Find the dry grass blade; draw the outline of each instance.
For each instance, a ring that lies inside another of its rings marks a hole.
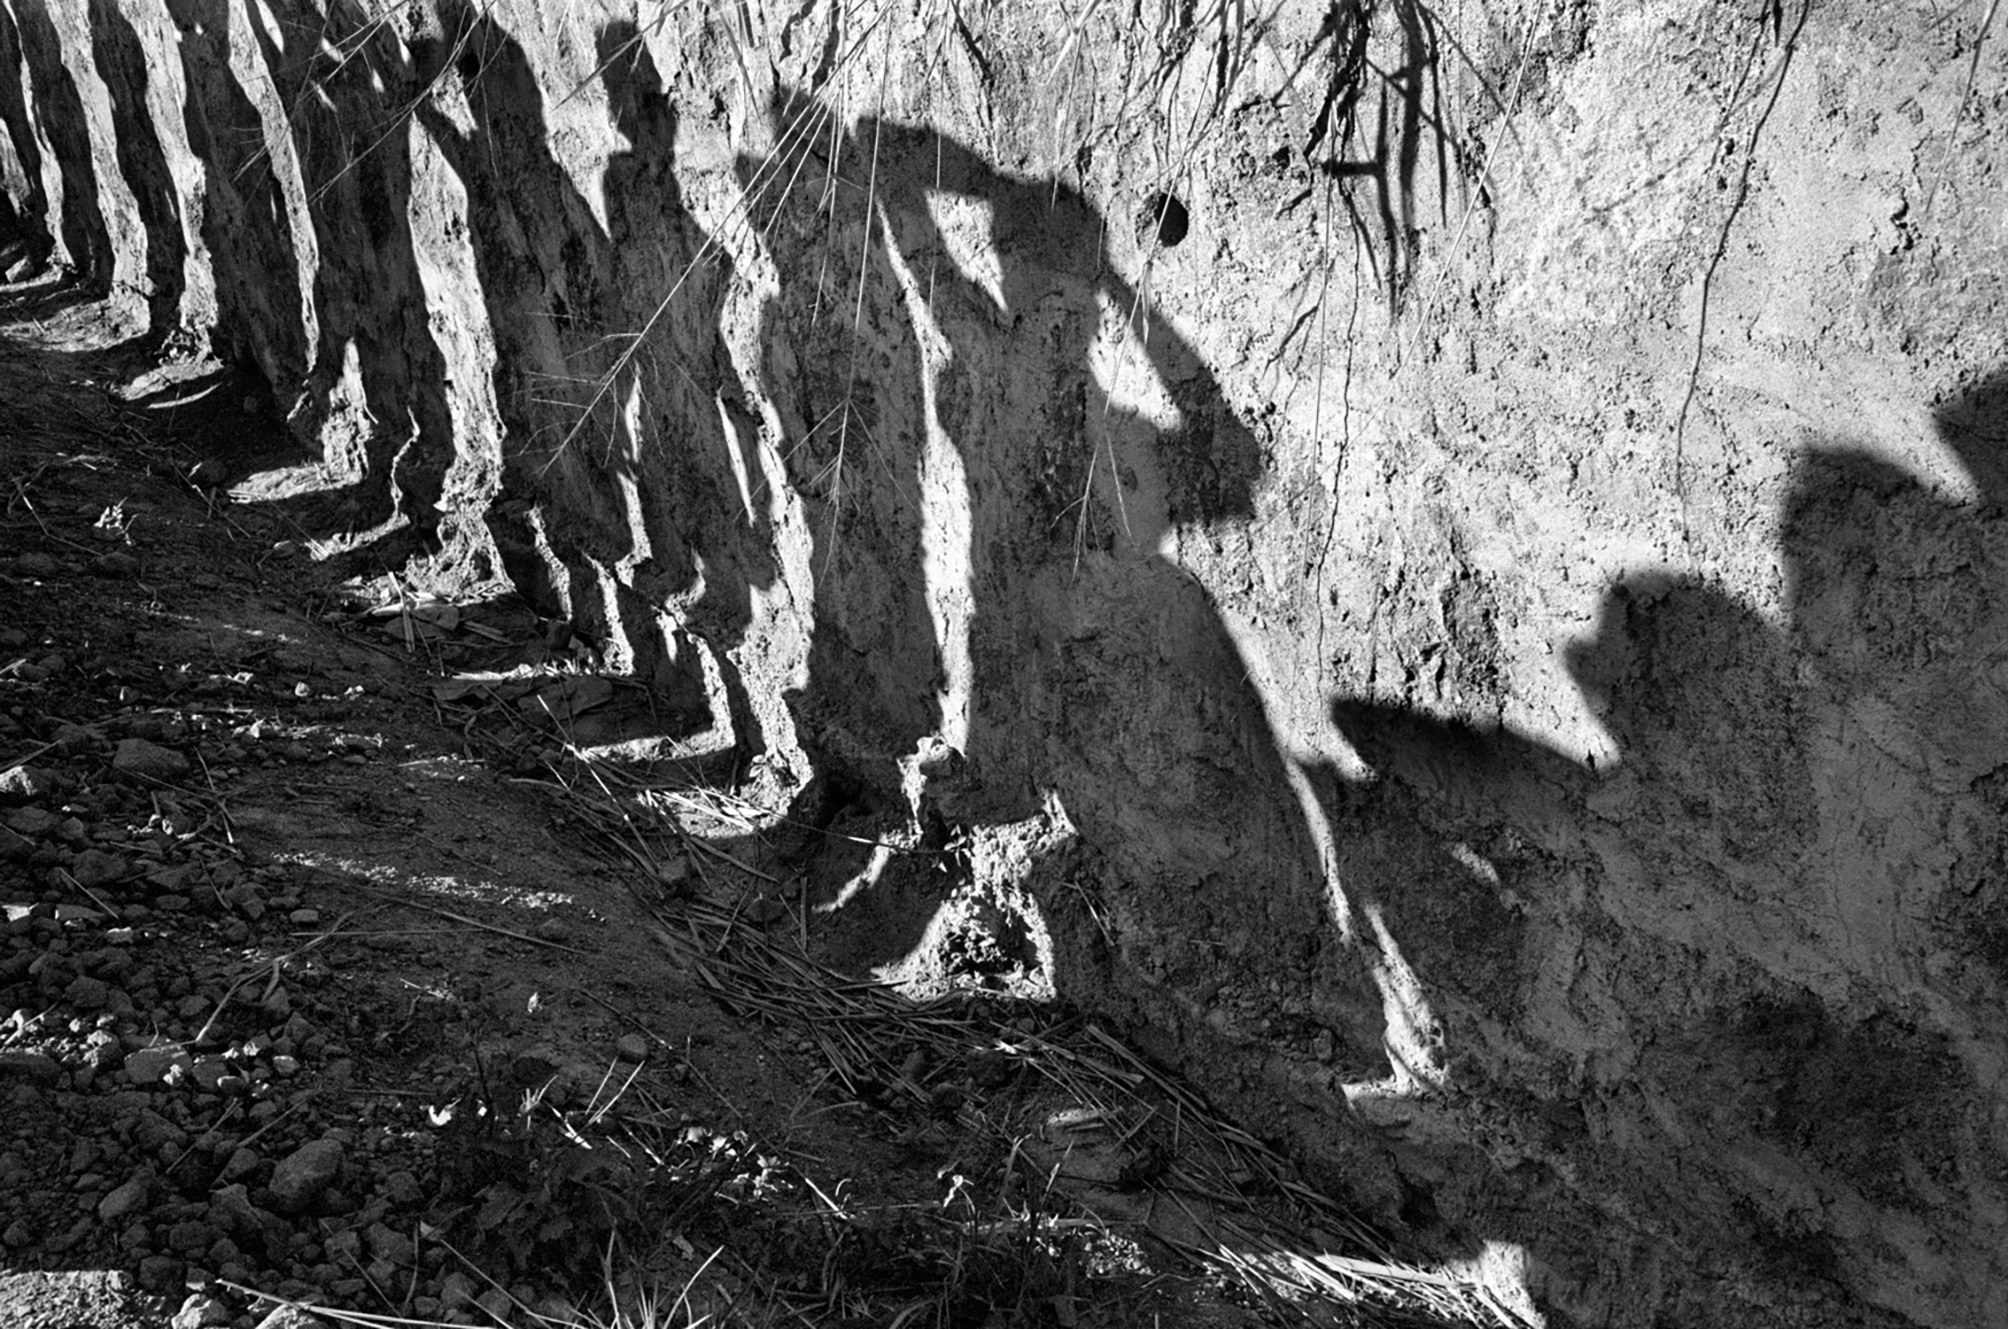
[[[926,1074],[907,1074],[914,1048],[928,1048],[933,1065],[951,1065],[970,1055],[1004,1052],[1061,1100],[1089,1113],[1070,1120],[1136,1149],[1171,1140],[1177,1159],[1145,1183],[1157,1199],[1180,1210],[1207,1242],[1183,1249],[1191,1259],[1233,1276],[1270,1303],[1301,1317],[1310,1306],[1344,1307],[1356,1323],[1371,1325],[1495,1325],[1523,1329],[1522,1323],[1473,1279],[1404,1262],[1372,1227],[1305,1182],[1276,1150],[1213,1111],[1195,1091],[1140,1057],[1117,1037],[1094,1024],[1060,1024],[1035,1032],[1002,1028],[996,1015],[949,1001],[913,1004],[888,987],[840,975],[762,930],[743,925],[734,911],[700,900],[681,908],[689,940],[674,938],[665,918],[664,942],[721,1006],[799,1028],[844,1092],[869,1104],[930,1104]],[[991,1132],[1016,1165],[1027,1128],[965,1103],[957,1115],[963,1128]]]

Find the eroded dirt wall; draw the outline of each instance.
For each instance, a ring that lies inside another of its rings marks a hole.
[[[1375,5],[1353,84],[1323,10],[1284,8],[1216,107],[1203,40],[1163,99],[1134,98],[1166,44],[1107,15],[1077,42],[1040,6],[888,8],[872,23],[753,5],[736,35],[651,6],[223,4],[44,6],[0,5],[10,191],[78,273],[262,375],[303,446],[298,465],[246,478],[245,497],[294,504],[321,536],[452,579],[504,578],[683,711],[710,713],[777,800],[804,818],[907,806],[976,846],[961,882],[879,865],[886,907],[831,914],[832,942],[858,961],[899,961],[944,893],[1039,900],[1060,994],[1136,1028],[1252,1125],[1441,1257],[1514,1265],[1559,1323],[1993,1323],[2008,1315],[2008,1123],[2002,1090],[2008,963],[2008,612],[2001,609],[2008,416],[2008,225],[2000,189],[2008,76],[1978,39],[1983,8],[1880,3]],[[829,893],[871,868],[836,842],[804,868]]]

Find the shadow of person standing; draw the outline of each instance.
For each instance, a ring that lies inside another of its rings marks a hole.
[[[57,225],[77,291],[94,298],[109,293],[114,272],[111,242],[99,198],[87,117],[74,77],[64,62],[64,45],[47,6],[33,3],[11,7],[40,129],[50,145],[63,198]]]
[[[345,527],[349,545],[387,563],[434,547],[447,471],[455,456],[455,424],[447,398],[447,363],[430,325],[430,311],[411,228],[412,164],[408,111],[423,89],[395,26],[372,17],[354,0],[334,0],[326,15],[279,16],[291,30],[283,44],[259,21],[248,25],[285,113],[314,231],[313,320],[316,342],[307,372],[271,381],[306,385],[292,413],[294,427],[321,438],[327,470],[342,492],[304,500],[310,509],[332,509],[316,523]],[[209,9],[205,32],[228,32],[227,6],[216,0],[173,0],[181,6]],[[266,274],[297,270],[267,258],[253,267],[267,291],[275,285]],[[341,48],[324,44],[323,32],[329,24],[352,35]],[[270,217],[253,218],[257,234],[285,215],[275,194]],[[227,63],[211,82],[225,81]]]
[[[752,622],[751,591],[774,583],[773,532],[757,449],[757,425],[721,334],[725,296],[733,277],[731,261],[688,210],[676,175],[678,118],[638,27],[623,20],[603,28],[596,44],[609,105],[628,148],[611,156],[603,176],[612,281],[603,317],[610,347],[622,347],[640,434],[628,440],[639,526],[647,554],[624,578],[621,606],[631,640],[647,639],[659,655],[658,690],[673,697],[701,679],[693,641],[702,641],[719,674],[733,732],[735,776],[766,748],[736,653]]]
[[[190,205],[201,213],[193,221],[207,255],[216,305],[209,335],[212,352],[225,364],[254,368],[274,391],[300,382],[307,372],[307,336],[290,215],[266,143],[263,119],[237,79],[230,42],[230,6],[222,0],[168,0],[167,10],[181,34],[177,48],[186,98],[182,117],[189,147],[202,165],[202,192]]]
[[[609,663],[638,672],[668,705],[702,706],[702,677],[689,637],[702,638],[723,680],[740,765],[761,749],[760,735],[733,652],[750,620],[750,588],[772,581],[765,505],[734,493],[732,451],[748,446],[724,421],[746,419],[741,390],[722,345],[718,320],[729,269],[682,203],[676,176],[676,117],[636,26],[621,21],[602,28],[596,44],[610,111],[627,146],[611,156],[603,177],[605,225],[550,151],[544,92],[521,46],[488,15],[459,4],[445,8],[445,38],[419,52],[420,64],[437,74],[451,58],[461,78],[472,126],[464,128],[428,97],[416,113],[469,192],[470,241],[496,347],[496,397],[506,425],[504,498],[489,518],[513,581],[532,602],[608,643]],[[553,505],[552,518],[529,528],[538,501]],[[560,566],[556,571],[535,550],[542,539]]]
[[[551,616],[577,615],[597,594],[576,532],[562,528],[548,533],[558,569],[539,557],[538,534],[527,522],[537,462],[553,459],[526,455],[542,432],[570,427],[571,416],[544,416],[537,406],[565,387],[573,373],[571,359],[609,276],[604,231],[569,176],[550,154],[543,90],[522,46],[486,11],[457,0],[440,6],[441,36],[413,47],[419,78],[436,88],[450,61],[459,75],[472,123],[463,128],[431,94],[417,101],[414,114],[459,178],[469,200],[469,242],[495,348],[494,392],[505,426],[503,488],[487,519],[511,580],[530,603]],[[593,506],[602,507],[619,497],[589,471]]]
[[[828,917],[824,942],[847,965],[885,965],[914,951],[961,884],[928,851],[939,839],[983,835],[1052,814],[1064,821],[1017,870],[1051,924],[1058,992],[1126,1023],[1168,1061],[1205,1060],[1210,1083],[1257,1085],[1236,1104],[1260,1130],[1323,1108],[1272,1075],[1271,1030],[1214,994],[1236,983],[1273,980],[1295,997],[1375,1009],[1354,959],[1333,940],[1317,858],[1249,665],[1207,589],[1178,559],[1182,540],[1204,540],[1251,517],[1264,451],[1200,356],[1121,274],[1110,219],[1066,181],[1012,176],[948,134],[867,117],[845,130],[807,97],[783,92],[775,113],[776,152],[740,165],[753,213],[780,270],[780,298],[768,325],[766,383],[789,423],[790,461],[814,530],[814,635],[805,685],[790,699],[811,755],[869,790],[889,820],[919,819],[917,853],[895,856],[861,885],[862,844],[831,836],[810,871]],[[1121,924],[1105,932],[1080,901],[1111,900]],[[1377,1032],[1340,1062],[1379,1052]]]
[[[2008,750],[2008,614],[1999,592],[2008,570],[2008,377],[1997,372],[1933,410],[1939,438],[1962,464],[1976,497],[1959,502],[1863,446],[1815,442],[1794,460],[1779,513],[1786,614],[1778,627],[1710,581],[1665,573],[1627,577],[1607,594],[1594,634],[1566,651],[1571,675],[1620,752],[1615,768],[1492,725],[1440,719],[1385,702],[1339,697],[1332,718],[1377,777],[1364,785],[1329,780],[1348,884],[1379,905],[1433,1000],[1469,1091],[1525,1095],[1500,1068],[1572,1047],[1582,1066],[1574,1083],[1542,1087],[1524,1133],[1540,1145],[1508,1173],[1482,1160],[1445,1169],[1456,1142],[1415,1132],[1409,1166],[1437,1178],[1437,1203],[1471,1229],[1524,1244],[1542,1264],[1547,1299],[1585,1323],[1692,1294],[1650,1281],[1665,1259],[1639,1260],[1634,1283],[1592,1270],[1598,1245],[1625,1238],[1596,1193],[1574,1196],[1558,1179],[1621,1138],[1635,1172],[1606,1181],[1631,1205],[1670,1167],[1732,1198],[1810,1187],[1826,1198],[1821,1212],[1781,1213],[1758,1204],[1668,1211],[1668,1241],[1724,1270],[1749,1266],[1816,1305],[1839,1283],[1864,1300],[1886,1300],[1926,1274],[1901,1248],[1859,1237],[1937,1215],[1938,1240],[1984,1246],[1994,1199],[1947,1143],[1979,1129],[2002,1076],[2002,993],[2008,986],[2008,782],[1998,774]],[[1982,1294],[1945,1284],[1951,1305]]]
[[[93,58],[108,95],[115,134],[114,148],[121,175],[133,195],[145,235],[146,254],[144,270],[149,317],[147,330],[135,349],[155,351],[177,328],[187,254],[179,198],[147,94],[150,83],[144,46],[132,25],[115,4],[93,9]]]
[[[56,241],[48,230],[48,195],[42,176],[43,160],[31,109],[32,84],[25,74],[25,52],[11,11],[0,5],[0,69],[8,75],[0,78],[0,124],[7,134],[6,155],[0,162],[6,169],[0,180],[0,220],[7,230],[0,237],[0,268],[11,269],[22,257],[27,260],[26,274],[39,276]]]

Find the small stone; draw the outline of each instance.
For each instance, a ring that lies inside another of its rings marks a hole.
[[[255,1172],[263,1161],[261,1155],[255,1149],[240,1146],[233,1151],[222,1167],[220,1174],[221,1179],[227,1182],[239,1181]]]
[[[172,1047],[151,1047],[129,1052],[123,1066],[134,1085],[151,1084],[163,1080],[171,1069],[178,1066],[184,1069],[192,1065],[192,1060],[183,1049]]]
[[[14,766],[0,772],[0,804],[19,804],[32,802],[52,796],[58,790],[54,778],[46,769],[25,765]]]
[[[168,1229],[167,1244],[171,1249],[186,1257],[205,1253],[221,1233],[208,1222],[197,1220],[187,1220],[175,1223]]]
[[[37,807],[20,807],[7,813],[5,817],[6,826],[18,833],[31,839],[43,837],[55,829],[61,820],[56,814]]]
[[[143,783],[149,780],[173,780],[189,770],[189,761],[178,752],[139,738],[127,738],[120,742],[112,763],[114,771],[136,783]]]
[[[80,1011],[96,1011],[105,1007],[110,987],[101,979],[89,976],[79,976],[68,985],[64,992],[64,998],[71,1006]]]
[[[226,1301],[207,1293],[197,1292],[189,1295],[171,1320],[171,1329],[214,1329],[231,1323],[236,1313]]]
[[[213,1093],[222,1092],[221,1082],[227,1078],[238,1078],[232,1064],[223,1057],[206,1056],[195,1059],[190,1069],[190,1075],[195,1084],[204,1091]]]
[[[283,1212],[298,1213],[310,1207],[332,1184],[342,1165],[345,1152],[340,1141],[325,1137],[305,1144],[277,1164],[270,1185],[275,1202]]]
[[[317,924],[320,920],[320,914],[318,910],[313,908],[299,908],[291,911],[288,915],[288,920],[294,924],[304,926]]]
[[[122,880],[129,872],[129,866],[125,858],[94,848],[81,851],[68,869],[81,885],[90,889],[100,889]]]
[[[106,1224],[116,1223],[139,1210],[148,1202],[154,1183],[151,1172],[141,1171],[105,1196],[96,1207],[99,1220]]]
[[[18,1250],[30,1245],[34,1239],[33,1230],[23,1221],[17,1220],[6,1228],[5,1232],[0,1234],[0,1241],[10,1248]]]
[[[649,1041],[637,1033],[622,1034],[616,1041],[615,1048],[617,1057],[625,1061],[639,1063],[647,1061],[650,1049]]]
[[[416,1248],[410,1236],[395,1230],[380,1221],[371,1225],[365,1233],[370,1254],[374,1260],[387,1262],[396,1266],[406,1266],[414,1263],[417,1258]]]
[[[296,1074],[301,1066],[296,1057],[284,1054],[275,1054],[271,1059],[272,1071],[281,1078],[288,1078]]]
[[[176,1289],[182,1281],[184,1264],[180,1258],[156,1255],[141,1260],[138,1271],[138,1282],[145,1290],[159,1294]]]
[[[255,1205],[250,1199],[247,1187],[240,1182],[218,1188],[210,1197],[209,1218],[216,1226],[254,1249],[264,1249],[269,1242],[282,1242],[285,1234],[283,1226],[277,1217]]]
[[[424,1192],[415,1174],[407,1169],[392,1172],[383,1179],[382,1194],[395,1205],[404,1206],[416,1205],[424,1199]]]

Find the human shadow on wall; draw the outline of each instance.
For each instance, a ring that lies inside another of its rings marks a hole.
[[[234,71],[227,0],[169,0],[167,12],[181,32],[176,46],[185,96],[183,124],[188,144],[203,169],[198,223],[213,281],[216,302],[210,347],[221,363],[255,368],[269,385],[298,383],[306,369],[306,331],[298,283],[297,250],[282,189],[266,148],[264,122]]]
[[[353,553],[395,566],[407,555],[435,550],[446,474],[455,457],[455,422],[447,398],[447,363],[430,325],[430,308],[411,229],[412,167],[409,104],[423,89],[398,32],[352,0],[335,0],[326,14],[279,15],[290,31],[283,44],[262,22],[248,22],[261,65],[283,110],[314,236],[311,363],[304,342],[289,338],[267,356],[299,356],[267,376],[274,385],[305,384],[287,412],[295,432],[320,440],[320,476],[281,481],[278,492],[245,494],[290,509],[302,523]],[[230,298],[257,302],[276,285],[280,303],[291,303],[296,287],[269,274],[295,272],[281,195],[255,111],[228,65],[227,35],[231,25],[227,0],[173,0],[186,21],[200,21],[212,49],[204,75],[213,95],[255,134],[245,171],[255,184],[248,199],[219,184],[214,199],[251,226],[267,251],[249,260]],[[253,327],[291,330],[306,326],[290,307],[254,311]],[[327,28],[354,34],[333,57],[323,50]]]
[[[1880,457],[1846,445],[1810,445],[1794,462],[1781,513],[1787,620],[1776,627],[1709,580],[1663,573],[1626,577],[1607,594],[1593,635],[1567,650],[1569,673],[1620,752],[1615,769],[1492,724],[1445,720],[1367,698],[1336,697],[1331,717],[1375,775],[1362,784],[1319,773],[1349,892],[1381,913],[1437,1006],[1446,1057],[1480,1050],[1483,1026],[1513,1028],[1537,994],[1545,916],[1573,911],[1587,936],[1646,917],[1703,919],[1693,936],[1746,932],[1744,962],[1840,966],[1866,987],[1949,949],[1978,991],[2008,989],[2008,818],[2000,755],[2008,749],[2008,672],[1996,657],[2008,616],[1997,610],[2008,484],[2008,373],[1998,372],[1933,410],[1940,438],[1962,461],[1978,498],[1953,503]],[[1656,960],[1597,952],[1612,967],[1589,978],[1631,1018],[1665,1009],[1667,1024],[1628,1034],[1642,1049],[1623,1074],[1683,1115],[1712,1156],[1687,1158],[1735,1191],[1737,1149],[1781,1151],[1826,1193],[1893,1214],[1944,1212],[1954,1201],[1930,1178],[1973,1082],[1945,1036],[1893,1007],[1843,1019],[1788,977],[1730,978],[1731,959],[1704,994],[1669,998]],[[1583,1107],[1597,1098],[1603,1118],[1626,1115],[1624,1091],[1590,1079],[1533,1107],[1530,1159],[1506,1171],[1476,1153],[1436,1190],[1441,1207],[1486,1236],[1521,1243],[1545,1266],[1544,1295],[1586,1324],[1617,1313],[1622,1284],[1585,1266],[1610,1217],[1570,1201],[1560,1179],[1580,1153],[1609,1146],[1589,1133]],[[1754,1203],[1675,1236],[1705,1268],[1752,1262],[1809,1290],[1837,1282],[1866,1297],[1861,1260],[1827,1230],[1789,1231]],[[1934,886],[1921,867],[1963,839],[1954,869]],[[1671,1149],[1658,1123],[1640,1118],[1622,1130]],[[1629,937],[1625,945],[1680,948],[1678,922],[1658,941]],[[1586,898],[1561,899],[1573,878]]]
[[[418,116],[469,192],[474,261],[497,345],[496,397],[508,431],[503,494],[489,522],[511,578],[527,599],[599,645],[602,665],[644,679],[681,733],[699,723],[707,703],[692,638],[702,639],[722,679],[734,740],[734,765],[743,766],[764,747],[734,653],[751,619],[751,590],[774,579],[764,495],[732,495],[732,472],[751,473],[743,393],[723,348],[718,322],[731,267],[683,203],[675,172],[677,117],[638,29],[630,22],[610,23],[597,37],[598,70],[626,149],[611,156],[603,178],[605,225],[551,150],[542,89],[522,47],[486,13],[452,3],[442,11],[446,35],[417,54],[429,81],[451,61],[466,92],[472,126],[465,129],[430,99],[419,102]]]
[[[807,679],[788,701],[821,778],[846,786],[819,799],[812,785],[790,814],[820,831],[797,849],[835,954],[848,965],[881,965],[907,957],[956,883],[957,835],[1032,819],[1056,798],[1079,842],[1029,867],[1029,881],[1053,919],[1060,993],[1144,1028],[1153,1051],[1250,1066],[1261,1059],[1250,1030],[1231,1050],[1214,1033],[1224,1013],[1205,996],[1262,959],[1357,994],[1362,979],[1331,945],[1312,851],[1248,667],[1205,587],[1164,552],[1175,530],[1197,537],[1249,517],[1263,449],[1202,359],[1119,273],[1108,218],[1065,180],[1012,177],[948,134],[871,118],[840,128],[806,95],[783,91],[772,114],[776,151],[739,165],[752,214],[780,270],[780,297],[767,322],[764,381],[787,426],[789,462],[813,533],[814,625]],[[1119,959],[1078,901],[1120,881],[1136,925]],[[872,860],[872,841],[917,818],[920,852]],[[934,620],[942,600],[965,605],[967,665]],[[1176,406],[1176,424],[1136,415],[1121,398],[1157,390]],[[1130,347],[1125,370],[1106,357],[1118,342]]]
[[[187,253],[180,202],[147,95],[150,81],[145,49],[135,29],[116,5],[95,8],[91,26],[94,62],[107,91],[113,126],[115,154],[120,173],[133,196],[145,238],[143,271],[149,325],[132,349],[150,355],[161,348],[178,323]]]
[[[39,276],[56,242],[48,230],[48,198],[42,178],[42,154],[35,134],[28,79],[12,77],[13,72],[25,70],[25,55],[11,11],[0,6],[0,68],[11,75],[0,79],[0,123],[9,137],[13,158],[21,173],[20,196],[9,200],[8,206],[12,211],[12,236],[0,238],[0,270],[11,269],[20,260],[26,258],[25,276]]]
[[[76,289],[93,299],[108,293],[113,275],[111,242],[99,200],[84,105],[71,72],[64,63],[62,42],[47,7],[37,4],[13,6],[14,36],[22,51],[36,118],[54,150],[56,172],[64,195],[58,227]]]

